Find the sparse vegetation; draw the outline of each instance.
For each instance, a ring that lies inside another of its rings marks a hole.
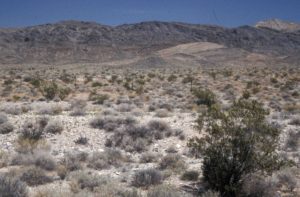
[[[141,170],[135,173],[133,179],[132,185],[138,187],[148,187],[152,185],[156,185],[161,183],[163,178],[162,173],[161,175],[160,171],[153,169],[147,169],[145,170]]]

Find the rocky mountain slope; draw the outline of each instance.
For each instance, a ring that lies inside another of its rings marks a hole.
[[[256,27],[263,27],[277,30],[281,31],[285,31],[290,32],[299,31],[300,29],[300,24],[295,23],[291,22],[284,21],[279,19],[270,19],[272,20],[261,21],[256,24]]]
[[[255,27],[245,26],[234,28],[227,28],[209,25],[201,25],[172,22],[160,22],[156,21],[133,24],[126,24],[113,27],[90,22],[70,21],[65,21],[57,23],[22,28],[6,29],[0,29],[0,64],[28,64],[32,63],[47,64],[92,63],[108,63],[114,61],[121,61],[137,58],[139,63],[141,58],[150,59],[161,50],[183,44],[191,43],[208,42],[224,46],[228,50],[240,51],[238,53],[257,53],[270,56],[292,59],[294,63],[298,61],[297,55],[300,51],[300,31],[289,32],[276,30],[259,25]]]

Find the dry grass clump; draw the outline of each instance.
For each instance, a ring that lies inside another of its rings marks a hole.
[[[142,152],[146,150],[147,150],[148,146],[154,142],[154,140],[164,139],[162,138],[167,137],[168,137],[172,135],[172,131],[168,125],[164,122],[155,120],[149,122],[146,126],[142,125],[137,125],[131,124],[124,127],[118,128],[120,129],[115,130],[113,135],[107,139],[106,144],[106,146],[111,147],[119,147],[123,149],[128,152]]]
[[[101,117],[103,116],[101,116],[94,118],[90,123],[90,124],[92,128],[103,129],[108,132],[113,131],[122,126],[134,124],[136,121],[136,120],[130,117],[124,117],[126,118],[121,117],[107,116]]]
[[[36,141],[42,139],[42,136],[44,131],[44,127],[45,125],[41,122],[36,121],[34,122],[26,122],[21,128],[20,132],[19,139],[26,139]]]
[[[63,177],[69,172],[78,170],[82,169],[82,162],[86,161],[88,156],[86,153],[82,152],[67,152],[64,157],[61,161],[60,163],[61,165],[59,170],[61,170],[60,172],[61,174],[61,178],[63,175]]]
[[[163,179],[161,172],[155,169],[144,169],[146,170],[141,170],[135,173],[133,177],[132,185],[136,187],[148,187],[152,185],[157,185],[161,183]]]
[[[1,151],[0,149],[0,168],[2,168],[8,166],[10,161],[9,162],[10,158],[10,154],[8,152],[4,151]]]
[[[107,184],[108,182],[107,178],[102,177],[104,176],[98,176],[100,175],[93,174],[87,171],[84,171],[80,170],[82,171],[77,171],[70,174],[68,178],[70,181],[71,179],[71,190],[76,193],[80,191],[78,190],[82,190],[86,189],[90,191],[94,191],[96,187],[98,187],[101,185]]]
[[[6,103],[6,104],[1,106],[0,111],[2,111],[8,114],[15,115],[19,115],[23,113],[24,112],[28,112],[27,111],[24,107],[24,111],[23,110],[22,106],[17,104],[10,103]]]
[[[155,153],[151,152],[146,152],[142,154],[140,158],[140,163],[152,163],[157,161],[158,154],[157,156]]]
[[[113,149],[105,149],[105,151],[103,152],[96,152],[91,155],[88,160],[88,167],[98,170],[107,169],[111,167],[112,166],[116,167],[120,167],[121,166],[123,162],[128,161],[128,160],[129,159],[122,155],[122,154],[119,150]]]
[[[39,115],[56,115],[61,114],[63,110],[62,106],[55,104],[44,104],[46,105],[41,105],[36,113]]]
[[[247,177],[243,183],[242,190],[242,194],[246,196],[256,196],[273,197],[278,195],[278,193],[276,191],[276,186],[273,182],[269,180],[265,180],[264,178],[255,175]]]
[[[25,182],[30,186],[34,186],[41,185],[52,182],[53,180],[51,177],[47,176],[45,172],[41,169],[37,167],[31,167],[27,169],[22,170],[24,171],[23,172],[20,177],[20,180]]]
[[[169,169],[175,172],[179,172],[185,169],[186,167],[186,165],[183,159],[180,155],[176,154],[167,154],[167,155],[163,157],[159,163],[159,168],[163,170],[168,169]]]
[[[12,132],[14,129],[13,125],[9,122],[7,117],[6,114],[2,113],[0,113],[0,134],[6,134]]]
[[[46,133],[59,134],[63,131],[63,127],[61,122],[57,120],[51,120],[53,121],[49,121],[49,122],[44,129],[44,130]]]
[[[54,170],[56,167],[56,163],[55,161],[49,153],[49,152],[41,150],[35,150],[32,152],[27,153],[23,154],[20,154],[20,153],[14,156],[11,161],[11,165],[25,165],[27,166],[34,165],[42,169],[50,171]]]
[[[285,143],[285,148],[286,150],[297,151],[298,147],[299,149],[300,141],[300,131],[290,131],[288,135],[288,137]]]
[[[86,114],[86,110],[87,102],[83,100],[74,100],[72,101],[71,102],[70,108],[71,110],[70,115],[73,116],[84,116]]]
[[[165,101],[163,100],[157,100],[153,101],[149,106],[148,109],[150,112],[155,111],[160,109],[164,109],[168,111],[172,111],[173,110],[173,106]]]
[[[5,197],[26,197],[28,196],[28,192],[26,184],[19,180],[20,179],[10,177],[5,175],[0,175],[0,196]]]
[[[5,114],[1,112],[0,115],[0,124],[2,124],[8,121],[8,119],[6,115],[7,114]]]
[[[81,137],[77,138],[74,142],[77,144],[82,145],[87,145],[89,140],[87,137],[79,136]]]
[[[291,192],[293,192],[296,187],[297,189],[297,181],[296,177],[297,171],[299,169],[290,168],[286,168],[288,169],[284,169],[277,174],[278,183],[281,187],[285,186],[284,187]]]
[[[6,115],[2,113],[0,113],[0,134],[7,134],[13,131],[14,129],[13,125],[9,122],[8,123],[8,119]]]

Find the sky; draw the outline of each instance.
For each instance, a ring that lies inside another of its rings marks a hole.
[[[52,23],[64,20],[71,20],[92,21],[107,25],[118,25],[126,23],[134,23],[144,21],[174,21],[201,24],[212,24],[230,27],[234,27],[244,25],[252,25],[259,21],[267,19],[276,18],[296,22],[300,22],[300,0],[0,0],[0,27],[20,27],[29,26],[47,23]]]

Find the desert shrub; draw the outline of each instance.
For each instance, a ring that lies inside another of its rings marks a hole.
[[[169,115],[169,114],[167,110],[165,109],[157,109],[156,112],[155,116],[162,118],[170,116]]]
[[[136,120],[130,117],[123,118],[121,117],[106,116],[102,117],[100,116],[95,118],[90,122],[90,126],[93,128],[103,129],[106,131],[113,131],[117,128],[121,127],[123,125],[130,125],[135,123],[136,121]]]
[[[171,75],[167,78],[168,82],[171,82],[176,81],[177,77],[178,76],[171,74],[173,75]]]
[[[157,120],[152,120],[150,121],[149,121],[147,125],[150,130],[154,133],[155,138],[160,139],[160,137],[157,137],[161,134],[164,138],[164,136],[168,137],[171,136],[173,131],[172,130],[168,124],[166,122]]]
[[[126,151],[129,152],[141,152],[147,150],[147,146],[151,144],[156,139],[161,139],[165,137],[168,137],[172,135],[172,131],[168,125],[164,122],[155,120],[149,122],[146,126],[130,124],[115,130],[113,135],[108,138],[106,142],[106,146],[111,147],[120,147]]]
[[[50,171],[55,169],[56,165],[56,162],[48,152],[39,150],[33,150],[35,151],[23,154],[18,154],[13,157],[11,161],[11,165],[25,165],[29,166],[30,165],[34,165],[41,168],[41,169],[50,170]]]
[[[70,116],[82,116],[86,115],[86,110],[83,108],[75,108],[71,111]]]
[[[85,108],[87,106],[87,102],[85,100],[81,100],[75,99],[77,100],[72,100],[70,104],[70,108],[72,109],[77,108]]]
[[[5,197],[27,197],[28,195],[27,186],[21,181],[15,178],[12,178],[4,175],[0,175],[0,196]]]
[[[20,177],[20,180],[25,182],[30,186],[34,186],[41,185],[52,182],[53,181],[51,177],[48,177],[42,169],[35,167],[31,167],[33,168],[25,169],[24,171]]]
[[[59,134],[63,131],[63,127],[61,123],[62,122],[60,122],[56,120],[52,120],[54,121],[50,121],[46,126],[44,129],[45,132],[48,133],[56,134],[59,133]]]
[[[88,160],[88,167],[93,168],[98,170],[110,168],[111,166],[115,166],[116,167],[121,166],[122,162],[126,161],[126,159],[119,150],[111,149],[105,149],[105,151],[103,152],[94,152]]]
[[[104,85],[100,82],[93,82],[92,85],[92,87],[100,87]]]
[[[249,99],[251,95],[251,94],[248,90],[244,90],[246,91],[243,91],[242,96],[242,98],[247,99]]]
[[[37,114],[42,115],[57,115],[62,113],[62,107],[59,105],[44,105],[46,106],[42,106],[38,109]]]
[[[178,151],[174,145],[172,145],[168,147],[165,151],[165,152],[170,153],[177,153]]]
[[[296,118],[292,119],[289,123],[291,125],[293,125],[300,126],[300,118]]]
[[[11,123],[7,122],[0,124],[0,134],[6,134],[12,132],[14,129],[13,125]]]
[[[175,172],[179,172],[185,169],[186,167],[186,165],[183,159],[180,155],[176,154],[167,154],[167,155],[163,157],[159,163],[159,168],[163,170],[168,169],[175,171]]]
[[[275,84],[278,83],[278,79],[274,77],[272,77],[271,79],[270,77],[270,82]]]
[[[248,176],[243,183],[241,192],[240,192],[242,196],[253,197],[271,197],[278,196],[277,192],[276,191],[276,185],[270,181],[269,180],[265,180],[265,178],[255,175],[251,175],[253,176]]]
[[[199,105],[206,105],[210,107],[211,106],[216,103],[216,99],[215,94],[211,91],[207,89],[201,90],[203,89],[194,89],[193,92],[193,94],[196,98],[196,103]]]
[[[291,169],[287,169],[280,171],[277,175],[277,179],[278,177],[279,184],[284,185],[292,192],[297,186],[297,180],[295,175],[295,171],[294,173]]]
[[[72,116],[84,116],[86,114],[86,110],[87,102],[84,100],[72,100],[71,102],[70,109],[72,110],[70,114]]]
[[[172,111],[174,107],[174,106],[169,103],[165,102],[167,101],[162,100],[158,100],[153,102],[149,105],[148,110],[150,111],[154,111],[160,109],[165,109],[169,111]]]
[[[136,106],[133,104],[129,104],[123,103],[121,104],[117,107],[117,110],[120,112],[130,112],[134,109],[135,109]]]
[[[151,163],[156,161],[157,159],[157,157],[154,153],[150,152],[145,152],[147,153],[143,153],[140,158],[140,163]]]
[[[101,95],[94,94],[90,94],[89,100],[94,102],[92,103],[95,104],[101,105],[105,103],[103,102],[109,99],[109,95],[105,94],[99,94]]]
[[[2,168],[8,166],[10,158],[10,154],[8,154],[8,152],[0,150],[0,168]]]
[[[94,191],[95,188],[100,186],[102,185],[106,185],[108,182],[107,178],[105,178],[101,176],[89,173],[90,172],[82,171],[79,171],[72,173],[68,179],[70,179],[75,185],[81,189],[87,189],[91,191]]]
[[[12,104],[7,104],[1,107],[1,111],[3,111],[8,114],[14,115],[18,115],[22,114],[23,110],[22,112],[22,107],[20,105]]]
[[[185,83],[190,83],[190,90],[194,89],[193,88],[194,77],[190,75],[188,75],[182,79],[182,83],[187,84]]]
[[[85,145],[87,144],[89,139],[86,137],[81,136],[74,141],[76,144]]]
[[[42,92],[44,97],[50,100],[54,99],[54,98],[58,93],[59,89],[58,91],[58,85],[54,82],[50,82],[52,83],[44,83],[41,88]]]
[[[174,188],[170,186],[164,185],[154,186],[151,190],[150,189],[147,195],[147,197],[181,197],[182,195],[181,193]]]
[[[199,176],[199,172],[198,172],[194,170],[189,170],[187,172],[186,170],[183,174],[182,173],[181,180],[192,181],[197,181]]]
[[[82,167],[81,162],[85,159],[87,158],[81,158],[83,157],[79,155],[81,154],[76,152],[73,153],[69,152],[70,153],[66,153],[66,154],[62,160],[61,163],[62,166],[64,166],[67,172],[74,171],[82,169]]]
[[[297,150],[299,146],[300,136],[300,131],[295,131],[297,132],[291,131],[290,131],[288,135],[288,137],[285,143],[285,149],[294,151],[298,151]]]
[[[0,113],[0,124],[2,124],[8,121],[8,120],[7,116],[3,113]]]
[[[213,189],[220,192],[222,196],[236,196],[241,189],[242,176],[259,170],[262,172],[272,172],[282,166],[283,162],[276,151],[278,147],[278,140],[280,132],[278,128],[268,124],[265,118],[269,112],[263,108],[261,104],[255,101],[240,100],[224,111],[214,106],[210,108],[205,112],[199,115],[197,122],[197,127],[201,133],[204,127],[207,134],[203,138],[194,137],[189,142],[189,146],[197,152],[201,154],[204,160],[202,168],[204,181]]]
[[[43,116],[41,117],[40,117],[36,119],[36,123],[38,124],[41,129],[44,129],[48,123],[49,122],[49,118],[44,116]]]
[[[27,122],[22,126],[20,130],[20,134],[19,138],[33,140],[38,140],[42,139],[43,131],[44,130],[42,126],[37,122]]]
[[[135,173],[133,177],[132,185],[136,187],[148,187],[152,185],[156,185],[161,183],[163,179],[161,172],[155,169],[147,169],[145,170],[141,170]]]

